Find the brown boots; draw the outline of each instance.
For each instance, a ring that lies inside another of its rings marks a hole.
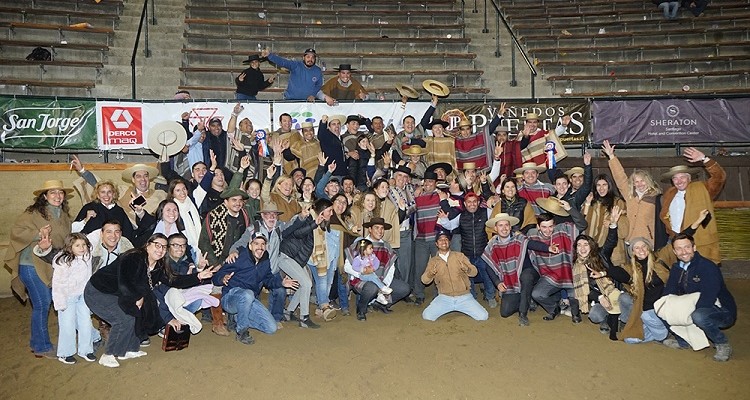
[[[212,323],[212,331],[216,334],[220,336],[229,336],[229,332],[226,328],[221,305],[217,307],[211,307]],[[220,300],[221,300],[221,293],[212,294],[210,295]]]

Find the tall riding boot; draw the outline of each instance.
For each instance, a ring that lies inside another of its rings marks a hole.
[[[225,326],[221,304],[217,307],[211,307],[212,323],[212,331],[216,334],[222,336],[229,336],[229,333]],[[221,300],[221,293],[212,294],[210,295],[220,300]]]
[[[617,336],[619,324],[619,318],[620,314],[607,314],[607,324],[610,330],[609,333],[609,338],[614,341],[618,340]]]

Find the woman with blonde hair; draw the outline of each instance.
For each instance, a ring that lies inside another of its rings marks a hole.
[[[272,178],[276,172],[276,165],[270,165],[267,170],[267,174],[261,192],[262,207],[269,203],[275,203],[280,211],[284,213],[279,216],[279,221],[288,222],[294,216],[300,213],[302,209],[298,201],[298,195],[292,178],[285,175],[279,176],[274,185]]]
[[[74,220],[71,231],[75,233],[81,232],[87,234],[101,228],[106,221],[115,220],[119,221],[121,226],[123,236],[132,241],[134,236],[134,229],[125,211],[117,202],[119,198],[119,192],[117,186],[110,180],[96,182],[93,193],[95,198],[90,202],[84,205]]]
[[[350,210],[351,216],[350,220],[357,233],[360,234],[363,232],[362,226],[373,218],[381,216],[380,206],[381,202],[376,193],[372,191],[369,191],[357,197]]]
[[[629,227],[625,240],[627,241],[635,237],[645,237],[653,243],[655,234],[656,202],[661,190],[647,171],[641,170],[635,170],[628,178],[619,160],[614,153],[615,148],[606,139],[603,143],[603,150],[609,159],[609,166],[615,183],[626,203],[626,211]]]

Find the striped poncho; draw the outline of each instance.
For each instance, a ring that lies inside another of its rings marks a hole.
[[[463,169],[463,164],[465,163],[474,162],[478,170],[489,167],[488,152],[490,155],[492,150],[488,151],[488,141],[483,131],[481,131],[467,138],[455,137],[455,149],[456,165],[458,169]]]
[[[574,249],[574,239],[580,233],[573,223],[569,222],[559,224],[555,225],[553,232],[550,237],[543,237],[536,228],[530,230],[528,234],[528,239],[539,241],[549,246],[553,244],[557,245],[559,249],[559,254],[545,253],[541,253],[531,250],[529,252],[532,264],[538,271],[542,279],[546,279],[550,283],[556,287],[569,289],[573,288],[573,276],[572,269]]]
[[[506,288],[506,293],[520,293],[521,286],[520,281],[520,276],[527,253],[528,239],[522,234],[517,234],[502,240],[499,236],[494,236],[489,242],[485,248],[482,258],[492,269],[498,276]]]
[[[415,199],[417,211],[416,213],[417,217],[416,223],[417,231],[415,239],[429,241],[435,241],[437,222],[437,214],[440,209],[440,197],[436,191],[432,193],[422,194]]]
[[[555,191],[552,185],[539,181],[534,184],[529,186],[525,181],[518,191],[518,196],[527,200],[532,207],[536,216],[544,212],[544,210],[536,204],[536,200],[540,198],[547,198],[553,196]]]

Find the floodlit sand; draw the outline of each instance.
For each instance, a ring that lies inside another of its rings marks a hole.
[[[369,313],[367,322],[358,322],[354,316],[340,317],[317,330],[303,330],[289,324],[271,337],[255,331],[256,344],[247,347],[230,338],[216,336],[208,328],[192,338],[189,349],[167,353],[160,350],[160,338],[154,337],[146,357],[121,362],[121,368],[110,369],[80,360],[76,365],[64,365],[55,360],[35,359],[28,349],[30,306],[22,307],[13,297],[0,300],[1,340],[4,348],[0,370],[0,399],[140,399],[230,399],[234,398],[323,399],[393,398],[476,399],[488,398],[523,399],[743,399],[750,393],[750,321],[744,311],[750,308],[750,280],[732,280],[727,283],[737,300],[740,311],[738,323],[727,331],[735,353],[727,364],[712,361],[713,348],[698,352],[673,350],[657,344],[633,345],[609,341],[592,323],[573,325],[567,316],[548,322],[542,321],[542,312],[532,313],[530,327],[519,327],[515,318],[501,319],[497,309],[491,310],[490,320],[480,323],[458,314],[450,314],[433,323],[421,320],[421,308],[399,303],[391,315]],[[51,335],[56,343],[57,317],[50,315]]]

